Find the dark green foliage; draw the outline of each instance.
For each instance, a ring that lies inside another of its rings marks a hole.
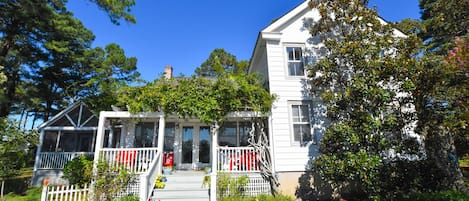
[[[209,124],[215,121],[223,122],[229,112],[246,111],[253,111],[263,113],[269,112],[271,107],[274,97],[262,87],[260,77],[254,74],[247,75],[224,75],[213,79],[209,79],[202,77],[194,77],[178,79],[168,79],[162,78],[150,83],[145,86],[129,87],[122,88],[118,97],[119,102],[122,107],[128,106],[132,113],[142,112],[163,111],[168,114],[174,114],[180,117],[194,117],[199,119],[203,122]]]
[[[91,181],[92,177],[93,161],[91,157],[84,156],[80,156],[80,157],[75,158],[67,163],[64,168],[63,171],[63,178],[68,180],[72,185],[77,185],[81,186],[88,185]]]
[[[207,59],[207,60],[202,63],[201,66],[196,68],[195,72],[197,76],[208,77],[216,77],[227,74],[246,74],[248,69],[249,63],[248,61],[238,61],[235,56],[227,52],[222,48],[218,48],[213,50]]]
[[[400,200],[407,201],[465,201],[469,200],[469,195],[456,191],[439,191],[441,192],[425,193],[415,193],[410,195],[409,198],[402,199]]]
[[[130,173],[124,168],[117,169],[111,166],[106,162],[100,160],[97,165],[97,169],[93,177],[94,182],[94,200],[98,200],[109,201],[113,200],[115,196],[123,191],[128,185],[130,181],[134,175]]]
[[[334,1],[326,0],[312,1],[311,5],[318,9],[322,18],[312,25],[311,32],[313,36],[319,38],[324,43],[327,54],[310,69],[310,75],[314,95],[321,97],[327,106],[328,116],[332,123],[325,133],[320,143],[320,150],[321,154],[313,163],[314,169],[332,186],[334,199],[359,200],[381,200],[391,193],[404,194],[408,189],[391,188],[385,181],[385,175],[394,175],[398,178],[393,178],[396,182],[404,176],[399,173],[403,167],[396,165],[392,169],[387,167],[405,161],[407,157],[421,157],[421,146],[415,138],[405,128],[413,123],[416,119],[416,114],[411,109],[414,101],[411,95],[415,89],[415,83],[410,79],[416,72],[418,38],[414,35],[400,37],[394,33],[394,27],[390,24],[382,24],[378,18],[375,10],[367,9],[361,0],[338,0]]]
[[[117,198],[112,201],[139,201],[140,199],[139,197],[135,196],[124,196],[126,197],[118,198]]]
[[[28,159],[28,150],[32,148],[36,143],[37,134],[34,131],[28,132],[23,131],[18,128],[16,122],[10,119],[0,118],[0,137],[1,135],[0,144],[0,168],[0,180],[5,180],[14,176],[18,175],[20,168],[24,168]]]
[[[12,113],[33,116],[33,123],[38,119],[47,120],[70,103],[78,99],[92,100],[90,106],[97,111],[113,104],[110,97],[118,86],[133,81],[138,75],[136,71],[136,59],[126,57],[122,49],[117,44],[111,44],[103,48],[90,48],[95,36],[88,29],[65,8],[66,1],[34,0],[20,0],[18,1],[5,1],[0,6],[0,63],[2,67],[0,87],[0,117],[5,117]],[[130,14],[130,8],[136,3],[132,0],[105,0],[90,0],[108,13],[115,24],[121,19],[129,21],[136,21]],[[7,78],[5,82],[3,75]]]
[[[38,188],[34,188],[27,190],[25,194],[19,194],[9,193],[6,197],[7,199],[5,200],[10,201],[39,201],[41,198],[42,191],[42,187],[36,187]]]
[[[467,34],[469,30],[469,2],[466,0],[420,0],[420,7],[422,16],[421,16],[423,27],[422,31],[419,36],[426,42],[427,48],[430,51],[435,51],[441,54],[445,54],[449,49],[453,47],[452,42],[456,36],[463,36]]]
[[[230,197],[223,197],[218,200],[223,201],[291,201],[296,200],[291,197],[286,195],[278,194],[274,196],[270,195],[261,195],[254,197],[244,197],[240,196]]]
[[[100,9],[104,10],[109,16],[112,22],[116,24],[120,24],[119,20],[124,20],[128,22],[135,23],[136,23],[136,19],[135,18],[130,12],[131,12],[131,8],[135,5],[135,0],[88,0],[95,3],[96,3]]]
[[[220,198],[239,198],[244,196],[245,188],[249,181],[249,177],[245,175],[237,177],[232,177],[231,175],[224,173],[219,172],[217,176],[217,196]]]

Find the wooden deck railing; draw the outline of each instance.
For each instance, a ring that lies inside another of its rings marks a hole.
[[[260,170],[258,153],[251,147],[219,147],[217,157],[218,155],[218,166],[217,171],[228,172],[259,172]]]
[[[157,157],[157,148],[102,148],[100,155],[100,160],[103,160],[109,164],[113,167],[118,169],[120,168],[124,168],[135,174],[141,174],[146,172],[150,168],[152,163]]]
[[[94,152],[41,152],[39,156],[39,160],[37,166],[38,169],[62,169],[65,167],[66,163],[70,161],[74,158],[84,155],[93,157]]]

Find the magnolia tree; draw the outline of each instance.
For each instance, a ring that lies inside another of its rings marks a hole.
[[[411,191],[414,187],[404,179],[412,172],[401,171],[400,166],[422,156],[422,146],[417,135],[414,131],[416,119],[413,94],[415,82],[411,79],[416,72],[416,47],[420,42],[415,35],[404,36],[379,18],[375,10],[366,8],[367,1],[351,0],[314,0],[309,4],[313,8],[318,9],[321,19],[311,25],[312,36],[320,38],[326,50],[324,57],[311,67],[309,77],[313,87],[312,92],[322,97],[328,109],[328,117],[331,121],[331,125],[326,131],[320,143],[320,155],[313,163],[313,168],[332,186],[334,198],[374,200],[399,196],[402,191]],[[405,181],[410,185],[403,185],[401,181]]]
[[[153,112],[157,111],[183,118],[197,118],[202,122],[212,126],[211,133],[216,134],[229,113],[245,111],[255,112],[261,116],[269,112],[275,97],[262,87],[260,76],[255,74],[241,75],[224,74],[214,78],[195,77],[166,79],[162,78],[157,80],[144,86],[128,87],[123,88],[119,96],[119,101],[122,106],[128,107],[130,112],[134,113],[145,112]],[[268,139],[264,130],[263,118],[253,118],[253,130],[250,141],[252,146],[261,152],[260,162],[265,177],[270,180],[274,191],[278,183],[271,170],[271,161],[268,146]]]

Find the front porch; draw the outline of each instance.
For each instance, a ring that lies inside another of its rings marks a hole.
[[[157,175],[162,174],[163,164],[163,153],[172,153],[174,157],[172,165],[176,171],[188,170],[193,171],[200,171],[208,167],[213,170],[210,174],[212,178],[211,185],[216,187],[217,172],[221,172],[251,175],[255,184],[250,187],[257,193],[269,193],[270,189],[269,183],[263,180],[260,175],[261,168],[259,163],[260,155],[253,147],[248,147],[248,140],[251,124],[248,118],[233,117],[223,125],[215,135],[211,134],[211,127],[196,120],[179,119],[172,117],[166,117],[161,113],[132,114],[120,111],[118,112],[101,112],[99,120],[96,143],[95,164],[100,160],[104,160],[114,167],[123,167],[135,174],[138,187],[128,188],[124,194],[138,195],[142,201],[151,198]],[[216,190],[211,195],[216,196]],[[203,180],[200,180],[201,188]],[[106,130],[111,131],[106,134]]]

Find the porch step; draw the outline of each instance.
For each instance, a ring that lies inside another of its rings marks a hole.
[[[166,175],[166,184],[164,189],[154,189],[153,194],[153,201],[186,201],[190,200],[197,201],[209,201],[208,188],[202,188],[202,184],[205,173],[202,171],[183,171],[179,170],[170,175]]]

